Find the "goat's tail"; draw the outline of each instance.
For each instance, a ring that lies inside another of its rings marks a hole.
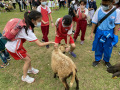
[[[72,71],[73,71],[73,73],[72,78],[70,83],[70,87],[72,87],[75,80],[76,71],[74,67]]]

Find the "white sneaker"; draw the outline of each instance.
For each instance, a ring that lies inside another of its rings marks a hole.
[[[82,45],[84,42],[85,41],[81,41],[80,44]]]
[[[29,69],[27,73],[31,73],[35,74],[39,73],[39,70],[32,67],[32,69],[30,71]]]
[[[36,80],[34,78],[30,77],[29,76],[28,74],[24,79],[22,75],[22,81],[24,81],[28,83],[32,83]]]

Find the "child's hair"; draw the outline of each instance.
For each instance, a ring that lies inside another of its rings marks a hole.
[[[85,0],[81,0],[80,3],[80,5],[83,1],[86,6],[87,2],[86,0]]]
[[[28,36],[27,31],[30,26],[31,26],[33,33],[34,31],[34,25],[31,21],[31,20],[35,20],[35,21],[40,18],[42,17],[41,13],[37,11],[33,10],[33,11],[30,12],[30,11],[24,13],[24,17],[26,25],[25,30],[25,31]]]
[[[72,17],[69,15],[65,15],[62,20],[64,25],[68,26],[71,25],[72,21]]]
[[[113,2],[113,0],[103,0],[101,1],[106,1]]]

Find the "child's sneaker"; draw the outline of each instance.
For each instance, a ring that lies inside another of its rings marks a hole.
[[[39,73],[39,70],[32,67],[32,69],[30,71],[29,69],[27,73],[31,73],[35,74]]]
[[[9,57],[6,59],[9,61],[12,59]]]
[[[49,45],[46,45],[47,50],[49,47]]]
[[[72,34],[76,33],[74,32],[76,31],[72,30]]]
[[[22,79],[21,77],[22,81],[24,81],[28,83],[32,83],[36,80],[34,78],[30,77],[29,76],[28,74],[24,79],[22,75]]]
[[[45,42],[45,40],[43,39],[40,41]]]
[[[68,52],[75,58],[76,58],[76,54],[73,52]]]
[[[108,68],[113,65],[110,64],[110,62],[105,62],[105,64],[107,67]]]
[[[81,41],[80,44],[83,45],[84,41]]]
[[[4,68],[10,64],[8,63],[3,63],[0,67],[0,68]]]
[[[92,65],[94,67],[95,67],[101,62],[99,61],[94,61]]]
[[[120,52],[117,53],[120,55]]]

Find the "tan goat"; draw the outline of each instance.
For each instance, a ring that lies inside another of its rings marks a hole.
[[[52,53],[51,62],[51,66],[54,73],[54,78],[56,78],[56,75],[57,73],[59,78],[63,84],[65,88],[65,90],[69,90],[69,87],[66,80],[68,77],[72,76],[71,82],[70,83],[70,87],[72,87],[75,80],[76,82],[76,90],[80,89],[79,88],[79,81],[76,74],[77,71],[76,66],[72,60],[72,59],[67,56],[64,54],[62,53],[65,52],[65,45],[61,45],[59,48],[55,48]]]

